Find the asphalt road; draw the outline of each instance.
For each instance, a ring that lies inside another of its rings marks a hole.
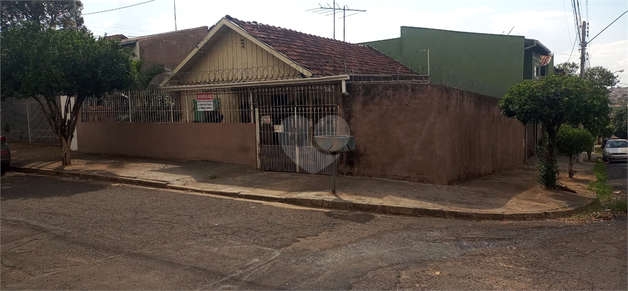
[[[618,190],[622,191],[622,193],[626,194],[628,185],[628,163],[620,163],[615,162],[607,164],[607,180],[614,190]]]
[[[8,173],[1,181],[1,289],[328,289],[627,289],[627,224],[625,219],[580,224],[566,221],[505,222],[501,221],[484,222],[378,215],[364,213],[317,210],[112,184]]]

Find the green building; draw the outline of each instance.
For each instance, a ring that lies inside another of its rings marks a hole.
[[[368,42],[363,44],[374,47],[390,57],[394,58],[422,75],[429,75],[432,83],[436,83],[497,97],[501,97],[509,87],[526,79],[531,79],[544,75],[553,74],[553,60],[550,50],[537,40],[526,38],[522,36],[474,33],[402,26],[400,38]]]

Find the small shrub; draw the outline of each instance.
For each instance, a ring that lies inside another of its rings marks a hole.
[[[628,204],[626,200],[615,200],[608,203],[608,209],[614,212],[627,212],[628,210]]]
[[[575,128],[568,125],[562,125],[558,133],[556,144],[559,153],[567,155],[570,159],[568,172],[570,178],[573,178],[574,173],[573,168],[573,161],[576,155],[579,153],[587,151],[590,157],[590,150],[594,147],[595,138],[587,130]]]
[[[558,169],[556,163],[544,159],[540,165],[540,183],[548,188],[557,188],[557,183]]]

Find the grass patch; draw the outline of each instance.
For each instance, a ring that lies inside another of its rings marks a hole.
[[[628,208],[628,205],[625,193],[613,194],[612,187],[608,184],[607,177],[607,170],[606,165],[599,157],[594,166],[594,173],[597,180],[589,183],[589,189],[596,192],[597,200],[584,209],[582,214],[573,218],[583,220],[610,219],[619,216],[625,216]]]
[[[591,182],[589,186],[590,190],[592,190],[596,192],[597,199],[601,201],[607,200],[612,198],[612,187],[608,183],[607,179],[607,175],[606,164],[602,161],[598,159],[594,166],[594,173],[596,177],[596,181]]]
[[[602,151],[601,147],[595,147],[594,152],[595,153],[599,155],[600,156],[602,156]]]

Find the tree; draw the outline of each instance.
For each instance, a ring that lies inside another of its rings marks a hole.
[[[609,70],[601,66],[596,66],[585,70],[584,74],[584,78],[600,85],[608,87],[612,87],[616,85],[619,81],[617,76]]]
[[[83,6],[81,0],[73,1],[8,1],[2,0],[0,3],[0,26],[3,31],[17,26],[27,22],[36,22],[46,28],[57,29],[66,29],[75,27],[74,14],[76,12],[76,27],[82,30],[86,31],[81,13]]]
[[[568,75],[575,76],[579,74],[579,66],[577,63],[573,62],[563,62],[565,63],[558,64],[556,67],[556,69],[560,69],[565,70],[566,74]]]
[[[557,148],[560,153],[566,154],[569,158],[569,163],[568,170],[569,178],[573,178],[574,173],[573,168],[573,161],[578,153],[589,150],[594,146],[595,138],[587,130],[575,128],[568,125],[562,125],[557,136]]]
[[[89,97],[100,97],[109,92],[129,86],[133,79],[130,57],[132,52],[122,48],[118,42],[101,39],[97,40],[90,34],[74,30],[59,30],[45,29],[37,23],[28,23],[0,32],[1,52],[0,62],[2,83],[1,98],[28,98],[35,97],[52,128],[59,138],[62,145],[62,165],[70,165],[70,146],[79,116],[79,112],[84,100]],[[66,103],[59,104],[57,97],[64,95],[75,98],[73,104],[68,97]]]
[[[166,71],[165,66],[162,64],[154,65],[146,67],[144,62],[140,60],[133,60],[132,64],[134,79],[131,89],[136,90],[143,90],[147,88],[154,77],[163,73]]]
[[[548,138],[547,143],[547,152],[543,162],[556,166],[556,138],[561,125],[565,123],[574,124],[581,124],[591,123],[600,113],[608,115],[609,105],[607,90],[589,81],[573,76],[552,75],[535,80],[526,80],[511,87],[500,101],[499,106],[505,116],[516,119],[525,124],[529,122],[540,122],[543,126]],[[555,179],[545,179],[543,183],[548,188],[556,188]]]
[[[616,85],[619,81],[618,77],[612,72],[606,68],[599,66],[586,69],[584,73],[584,78],[600,85],[608,87],[612,87]],[[563,69],[570,76],[579,76],[580,73],[579,68],[579,64],[572,62],[564,62],[556,66],[557,69]]]
[[[614,115],[612,119],[612,125],[614,126],[614,130],[613,135],[614,135],[619,138],[625,139],[628,138],[628,129],[627,122],[628,124],[627,117],[628,119],[627,112],[627,107],[623,107],[614,112]]]

